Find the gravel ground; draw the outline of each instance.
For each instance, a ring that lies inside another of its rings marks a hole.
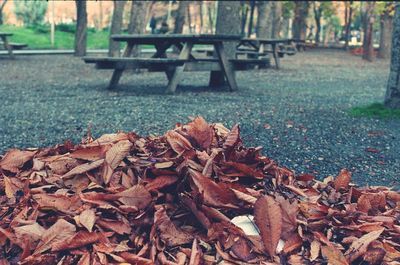
[[[400,121],[395,119],[353,118],[347,112],[348,108],[383,101],[389,66],[388,62],[380,60],[373,63],[363,62],[361,58],[339,51],[313,50],[282,59],[282,69],[278,71],[273,69],[239,72],[237,76],[240,92],[214,91],[205,87],[208,80],[208,73],[189,73],[175,95],[163,95],[166,79],[163,73],[124,74],[119,89],[112,91],[104,90],[112,73],[107,70],[95,70],[93,65],[85,65],[80,59],[69,56],[19,56],[14,61],[0,56],[0,93],[1,97],[0,116],[0,153],[4,153],[8,148],[41,147],[55,144],[71,138],[76,144],[84,136],[89,123],[95,136],[120,130],[128,131],[132,130],[144,135],[151,134],[162,134],[177,122],[187,122],[189,116],[201,115],[211,122],[222,122],[229,127],[236,123],[240,123],[245,144],[249,146],[263,145],[265,154],[298,173],[309,172],[321,177],[337,174],[341,168],[346,167],[352,171],[354,181],[359,184],[400,186]]]

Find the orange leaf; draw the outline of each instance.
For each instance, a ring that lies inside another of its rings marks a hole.
[[[89,171],[94,169],[97,168],[104,163],[104,159],[101,159],[96,161],[83,164],[77,166],[62,176],[62,178],[68,178],[73,176],[76,175],[82,174]]]
[[[107,152],[105,158],[105,164],[103,176],[104,183],[107,184],[110,182],[113,171],[119,166],[121,162],[128,154],[133,144],[128,140],[125,140],[118,142],[111,147]]]
[[[185,126],[189,135],[197,142],[198,146],[203,147],[201,148],[206,149],[211,145],[213,137],[214,132],[211,126],[201,117],[196,117],[193,121],[189,123]]]
[[[91,161],[95,161],[101,159],[103,159],[107,150],[107,147],[109,147],[109,145],[107,146],[92,146],[80,149],[77,150],[71,153],[70,157],[78,159],[86,160]]]
[[[334,186],[336,190],[338,190],[342,188],[346,188],[349,186],[351,179],[351,173],[346,169],[342,169],[337,177],[334,182]]]
[[[149,191],[152,191],[159,190],[163,188],[171,185],[177,182],[178,180],[179,179],[175,176],[171,175],[160,175],[162,176],[158,176],[144,187]]]
[[[239,125],[237,124],[233,126],[233,127],[227,136],[223,145],[223,148],[226,149],[232,147],[236,145],[240,139],[240,132]]]
[[[37,246],[33,254],[39,254],[48,250],[52,248],[52,246],[58,243],[63,242],[70,237],[74,235],[76,229],[74,225],[68,222],[63,219],[59,219],[59,220],[43,233],[41,240]]]
[[[174,131],[171,130],[166,133],[166,137],[167,141],[173,150],[179,155],[188,150],[194,149],[193,148],[189,141],[184,137],[180,134]]]
[[[325,259],[327,259],[329,265],[349,265],[349,264],[344,256],[342,252],[332,245],[328,245],[326,246],[322,246],[321,249],[322,254]]]
[[[369,244],[373,241],[379,238],[379,237],[382,233],[384,231],[384,227],[382,229],[368,233],[363,236],[352,243],[348,250],[345,252],[345,256],[348,258],[350,263],[357,259],[359,257],[365,254],[367,250]]]
[[[22,166],[27,162],[33,158],[33,156],[37,153],[34,151],[21,151],[17,149],[10,149],[6,154],[0,162],[0,168],[15,173],[17,173]]]
[[[299,209],[298,205],[296,201],[291,204],[289,200],[285,199],[281,196],[277,196],[276,200],[279,204],[281,208],[282,214],[282,238],[286,240],[286,239],[290,238],[293,233],[297,228],[297,216]]]
[[[94,243],[100,240],[100,235],[97,233],[93,232],[93,233],[86,231],[80,231],[68,239],[67,239],[57,243],[53,243],[51,251],[58,251],[70,249],[79,248],[86,245]]]
[[[119,197],[119,201],[125,205],[137,207],[135,208],[139,209],[143,209],[148,206],[152,199],[151,195],[147,189],[142,185],[136,185],[124,191],[115,194],[115,196]]]
[[[282,226],[282,214],[280,205],[273,198],[269,196],[264,196],[259,198],[256,202],[254,206],[254,216],[255,222],[260,231],[264,246],[270,256],[273,257],[275,254],[277,246],[281,236]]]

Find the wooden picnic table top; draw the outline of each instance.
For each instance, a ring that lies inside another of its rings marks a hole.
[[[11,36],[14,34],[12,33],[0,32],[0,36]]]
[[[284,43],[288,43],[292,41],[292,39],[276,39],[258,38],[243,38],[242,41],[249,42],[253,41],[265,44],[275,44]]]
[[[192,41],[196,43],[208,44],[212,44],[217,42],[228,41],[238,41],[242,38],[238,35],[214,34],[128,34],[121,35],[113,35],[111,36],[113,40],[123,42],[134,42],[138,44],[157,44],[161,41],[175,42],[179,42]]]

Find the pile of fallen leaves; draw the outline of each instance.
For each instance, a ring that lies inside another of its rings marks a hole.
[[[0,264],[182,264],[400,264],[400,194],[385,187],[358,188],[350,183],[351,177],[347,170],[342,170],[336,178],[328,177],[320,182],[309,174],[297,175],[261,154],[261,147],[247,148],[242,145],[238,125],[229,130],[220,124],[208,124],[203,118],[197,118],[186,125],[179,124],[163,136],[142,138],[134,133],[106,134],[95,140],[89,137],[78,146],[69,142],[46,149],[10,150],[0,159]],[[241,219],[241,224],[232,220]]]

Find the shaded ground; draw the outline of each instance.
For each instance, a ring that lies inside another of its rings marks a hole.
[[[85,134],[88,124],[92,124],[92,129],[95,136],[120,130],[133,130],[143,135],[163,133],[174,126],[175,122],[186,122],[189,116],[203,115],[210,122],[223,122],[229,127],[238,122],[241,126],[246,146],[263,145],[265,154],[297,172],[313,172],[319,176],[334,175],[343,167],[350,168],[357,183],[375,185],[399,185],[400,167],[400,119],[355,118],[348,114],[348,108],[383,101],[389,66],[387,61],[379,61],[372,63],[363,62],[361,58],[339,51],[310,51],[282,59],[282,71],[272,69],[241,72],[237,74],[240,91],[233,93],[207,89],[208,73],[189,73],[176,95],[168,96],[162,93],[167,81],[163,73],[127,74],[123,76],[120,88],[115,91],[104,90],[112,72],[95,70],[92,65],[85,65],[80,59],[69,56],[19,56],[13,61],[0,56],[0,93],[1,97],[0,116],[0,153],[11,147],[47,146],[68,139],[78,142]]]

